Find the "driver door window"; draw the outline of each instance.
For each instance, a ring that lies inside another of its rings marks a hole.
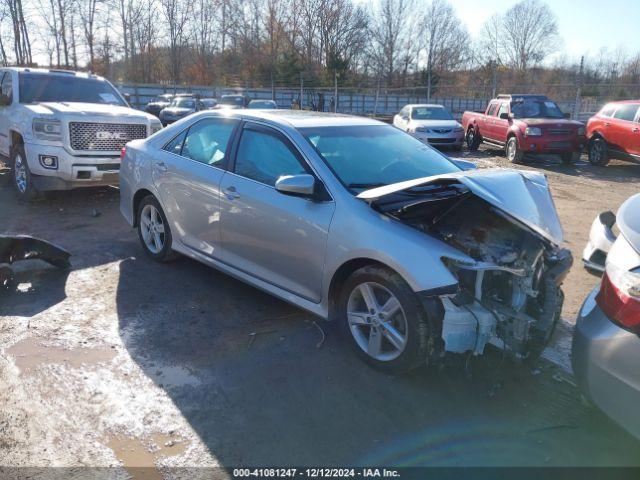
[[[2,78],[1,87],[1,92],[4,98],[6,98],[6,105],[10,105],[12,101],[12,77],[10,72],[5,72]]]
[[[298,156],[286,140],[276,133],[261,129],[254,129],[250,127],[244,129],[239,145],[235,163],[235,173],[246,178],[274,187],[277,180],[281,175],[293,175],[307,173]]]

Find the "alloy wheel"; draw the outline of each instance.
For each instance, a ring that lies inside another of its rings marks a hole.
[[[398,357],[404,350],[407,344],[408,334],[408,323],[403,309],[397,297],[387,288],[375,282],[366,282],[358,285],[351,291],[347,304],[347,318],[349,329],[358,346],[371,357],[380,361],[391,361]]]
[[[161,215],[157,208],[153,205],[147,204],[142,209],[140,217],[140,226],[143,240],[148,250],[154,254],[158,254],[163,250],[165,243],[165,230],[163,220]]]

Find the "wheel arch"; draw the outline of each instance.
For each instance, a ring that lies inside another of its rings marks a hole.
[[[137,227],[138,217],[138,209],[141,201],[145,198],[150,195],[157,199],[154,194],[154,193],[149,190],[145,188],[140,188],[142,189],[137,190],[133,197],[132,203],[133,213],[133,227]]]
[[[363,267],[368,266],[375,266],[385,268],[397,274],[406,281],[402,275],[398,271],[381,261],[366,257],[358,257],[346,261],[335,270],[330,282],[328,292],[328,320],[333,320],[337,318],[338,314],[338,306],[341,287],[351,274]]]
[[[10,144],[10,149],[14,147],[14,145],[17,145],[24,144],[24,140],[22,134],[15,130],[10,130],[9,134]]]

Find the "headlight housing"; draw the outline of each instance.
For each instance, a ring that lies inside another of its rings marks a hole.
[[[46,140],[59,141],[62,139],[61,134],[61,123],[58,119],[50,118],[35,118],[32,125],[34,135],[40,139]]]
[[[156,123],[155,121],[151,123],[150,128],[150,135],[152,135],[155,133],[156,133],[162,129],[162,123],[158,121]]]
[[[542,131],[541,128],[537,127],[527,127],[525,130],[525,135],[528,136],[540,136],[542,135]]]
[[[582,136],[584,136],[586,132],[585,127],[581,126],[583,127],[579,127],[577,131],[577,135]]]

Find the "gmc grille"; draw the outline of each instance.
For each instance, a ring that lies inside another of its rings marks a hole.
[[[72,149],[78,151],[117,151],[124,147],[126,143],[132,140],[146,138],[147,134],[147,126],[143,124],[126,124],[106,123],[84,122],[69,122],[70,145]]]

